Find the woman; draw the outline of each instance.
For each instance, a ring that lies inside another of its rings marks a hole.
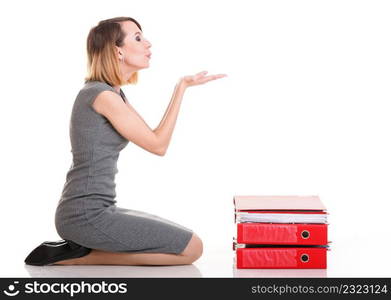
[[[207,71],[181,78],[177,84],[170,103],[158,127],[152,131],[129,103],[120,87],[137,81],[137,71],[148,67],[151,54],[151,44],[143,36],[141,27],[136,20],[126,17],[121,17],[102,21],[90,31],[87,41],[89,72],[84,86],[79,93],[73,106],[70,127],[73,161],[56,211],[55,220],[57,232],[62,238],[92,249],[90,253],[81,257],[62,260],[55,263],[61,265],[89,264],[130,265],[170,265],[191,264],[202,255],[202,243],[199,237],[189,229],[154,215],[138,211],[116,207],[114,178],[117,171],[117,161],[120,151],[131,141],[151,153],[162,156],[166,153],[175,125],[184,92],[188,87],[202,84],[226,76],[222,74],[206,76]]]

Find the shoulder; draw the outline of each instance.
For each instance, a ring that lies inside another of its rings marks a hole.
[[[115,92],[114,88],[112,87],[108,84],[104,82],[98,81],[87,81],[80,91],[79,93],[79,97],[86,99],[83,101],[86,101],[89,105],[93,105],[95,109],[95,102],[97,102],[98,98],[102,98],[102,96],[104,96],[103,98],[107,98],[106,94],[107,95],[108,95],[115,98],[116,93]],[[84,100],[79,100],[82,101]]]
[[[108,91],[114,91],[113,87],[112,87],[108,84],[106,82],[96,81],[87,81],[82,89],[83,90],[86,92],[98,92],[107,90]]]
[[[122,99],[120,95],[111,90],[101,90],[92,101],[92,105],[95,111],[101,114],[106,115],[107,112],[114,112],[118,110],[122,109],[125,104]]]

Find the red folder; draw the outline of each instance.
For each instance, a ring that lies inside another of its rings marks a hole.
[[[237,268],[240,269],[244,268],[249,269],[265,268],[266,269],[327,269],[327,249],[322,247],[304,248],[301,247],[273,248],[268,247],[264,248],[260,247],[258,248],[236,248],[236,260]]]
[[[301,245],[327,245],[327,224],[283,224],[251,223],[237,223],[237,243],[242,244],[269,244],[294,245],[292,244]]]

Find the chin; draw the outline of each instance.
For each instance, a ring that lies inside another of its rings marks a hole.
[[[132,69],[132,71],[138,72],[136,71],[139,71],[143,69],[149,68],[150,64],[149,62],[146,62],[142,64],[133,64],[128,66]]]
[[[141,64],[137,67],[139,70],[147,68],[151,65],[149,64],[151,63],[147,62],[143,64]]]
[[[145,69],[149,68],[149,63],[145,65],[141,67],[140,66],[140,71],[141,69]]]

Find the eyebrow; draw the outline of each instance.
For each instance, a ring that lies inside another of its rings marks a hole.
[[[138,34],[142,34],[142,32],[137,31],[139,32],[134,33],[134,35]]]

